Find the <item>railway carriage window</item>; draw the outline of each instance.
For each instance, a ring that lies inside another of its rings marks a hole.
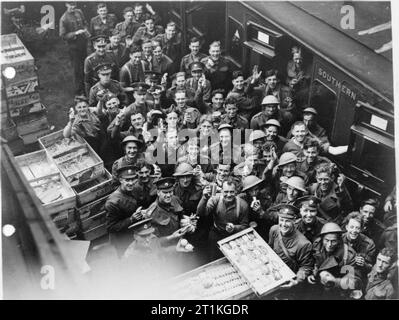
[[[318,117],[317,117],[319,125],[323,127],[327,132],[328,136],[331,137],[331,133],[333,128],[335,116],[337,102],[337,98],[336,94],[320,82],[317,80],[315,80],[312,85],[310,101],[310,105],[316,109],[318,113]]]
[[[229,32],[228,37],[228,45],[227,47],[229,51],[229,55],[237,62],[241,64],[242,63],[243,55],[242,51],[243,45],[242,47],[243,39],[243,27],[237,22],[230,17],[229,16],[228,24],[229,22],[228,28]]]

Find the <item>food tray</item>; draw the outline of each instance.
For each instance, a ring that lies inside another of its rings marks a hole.
[[[15,157],[17,163],[28,181],[34,180],[40,178],[54,174],[59,173],[58,169],[51,159],[43,149],[38,151],[34,152]]]
[[[58,173],[29,181],[31,186],[41,202],[43,206],[47,211],[50,214],[63,212],[75,207],[76,205],[76,196],[71,188],[65,179],[60,173]],[[54,197],[50,194],[54,189],[55,190]],[[45,190],[50,190],[48,192]],[[48,195],[48,197],[43,195]],[[47,198],[49,201],[47,202]]]
[[[246,281],[235,269],[227,259],[224,257],[195,269],[181,275],[172,279],[171,283],[169,287],[171,291],[169,297],[170,299],[177,300],[214,300],[219,299],[223,300],[228,299],[239,299],[253,293]]]
[[[234,267],[238,270],[258,296],[269,294],[277,289],[282,284],[297,276],[281,259],[259,235],[253,228],[248,228],[222,240],[218,241],[219,248]]]
[[[66,153],[70,152],[70,151],[85,145],[85,143],[82,143],[73,138],[64,138],[63,134],[63,130],[58,131],[42,137],[39,139],[39,143],[40,147],[48,152],[51,157],[57,157]]]

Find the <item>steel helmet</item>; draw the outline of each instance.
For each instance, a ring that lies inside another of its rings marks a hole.
[[[279,128],[281,127],[281,125],[279,121],[275,119],[269,119],[269,121],[268,119],[264,125],[266,127],[271,126],[271,125],[275,126]]]
[[[321,236],[326,234],[333,233],[342,233],[344,232],[340,227],[339,225],[333,222],[327,222],[322,228],[319,235]]]
[[[279,104],[280,102],[278,98],[273,95],[268,95],[263,99],[261,104],[263,105],[272,104]]]
[[[264,181],[260,179],[254,175],[250,175],[246,177],[245,177],[242,182],[243,188],[242,190],[243,192],[263,182]]]
[[[306,192],[304,179],[298,176],[295,176],[291,177],[284,183],[294,188],[303,192]]]
[[[266,136],[266,134],[261,130],[254,130],[254,132],[253,130],[249,136],[249,142],[252,142],[256,140],[265,138]]]
[[[284,152],[280,157],[279,162],[277,166],[282,166],[289,163],[296,162],[297,160],[297,158],[295,154],[291,152]]]

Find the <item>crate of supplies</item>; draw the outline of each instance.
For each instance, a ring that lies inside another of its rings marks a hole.
[[[32,180],[29,182],[35,193],[47,211],[50,215],[56,213],[60,216],[63,212],[67,212],[76,206],[76,196],[72,189],[67,182],[63,176],[59,173],[55,173],[55,174]]]
[[[112,175],[104,168],[104,173],[94,179],[79,184],[72,187],[75,192],[77,196],[77,205],[82,206],[109,194],[115,190],[117,186],[113,182]]]
[[[36,113],[30,114],[16,118],[13,119],[15,122],[17,126],[17,130],[19,135],[21,135],[21,136],[40,131],[48,130],[49,126],[47,118],[45,112],[39,112],[41,113]]]
[[[218,241],[218,246],[225,256],[247,281],[251,287],[258,296],[263,296],[269,294],[278,289],[280,285],[294,278],[296,275],[281,259],[259,235],[253,228],[249,228],[228,237],[222,240]]]
[[[56,157],[67,153],[85,144],[85,142],[80,142],[73,138],[64,138],[63,130],[59,130],[61,131],[54,132],[48,135],[44,136],[39,139],[39,143],[40,147],[48,152],[51,157]]]
[[[225,257],[222,258],[200,267],[178,276],[172,279],[171,284],[167,286],[170,290],[168,297],[174,300],[210,300],[241,299],[254,293],[246,281],[237,271]]]
[[[35,75],[35,66],[33,57],[16,34],[9,34],[5,35],[1,35],[1,71],[4,77],[3,78],[6,85],[20,81],[31,77]]]
[[[72,186],[76,186],[86,181],[92,180],[104,174],[105,170],[102,159],[98,156],[90,146],[87,142],[85,145],[79,147],[68,153],[53,157],[54,161],[59,169],[66,179],[68,183]]]
[[[27,180],[30,181],[40,178],[48,176],[54,174],[60,173],[60,172],[55,164],[52,160],[48,155],[45,150],[40,150],[35,152],[34,152],[15,157],[17,163]]]

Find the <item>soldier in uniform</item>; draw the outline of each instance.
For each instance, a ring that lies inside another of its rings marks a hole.
[[[125,64],[123,66],[120,71],[120,76],[119,80],[123,88],[131,87],[133,83],[140,82],[144,82],[145,80],[144,68],[141,59],[142,55],[142,51],[141,47],[133,46],[130,49],[130,55],[129,53],[130,60]]]
[[[213,221],[209,234],[209,248],[210,260],[213,260],[221,256],[221,252],[217,249],[217,241],[243,230],[248,227],[248,205],[243,199],[238,196],[236,183],[231,176],[223,181],[222,190],[222,194],[216,195],[211,197],[211,188],[209,185],[204,188],[202,197],[198,205],[197,212],[201,220],[203,217],[212,219]]]
[[[173,194],[176,181],[172,176],[158,179],[154,182],[157,188],[157,198],[146,211],[146,215],[152,218],[152,223],[157,232],[160,237],[168,236],[180,229],[180,222],[185,212],[183,207],[179,203],[179,199]]]
[[[365,300],[380,300],[397,299],[397,293],[395,296],[395,291],[393,286],[392,281],[389,277],[389,270],[394,262],[394,258],[395,254],[393,250],[387,248],[383,248],[377,256],[376,262],[372,270],[368,275],[368,280],[365,291]]]
[[[374,242],[369,238],[365,235],[361,233],[363,223],[361,214],[357,212],[352,212],[345,217],[343,224],[345,227],[346,231],[343,235],[343,242],[352,248],[356,253],[355,261],[356,265],[361,271],[363,278],[371,271],[375,257],[376,253],[376,248]]]
[[[233,127],[228,124],[221,124],[218,129],[219,135],[219,142],[211,145],[210,150],[211,155],[212,163],[220,163],[222,162],[228,164],[237,164],[241,163],[243,159],[241,153],[241,146],[237,142],[237,136],[233,141]],[[241,137],[239,136],[239,140],[241,141]]]
[[[112,68],[111,64],[99,64],[95,69],[95,73],[96,71],[100,80],[93,86],[91,87],[89,95],[89,105],[94,108],[99,100],[99,99],[107,93],[111,93],[117,96],[119,100],[123,105],[127,105],[127,98],[126,94],[124,90],[118,81],[111,79]]]
[[[148,113],[154,108],[154,104],[151,100],[146,100],[147,92],[149,88],[148,84],[141,82],[139,82],[132,85],[134,92],[134,103],[130,104],[125,110],[124,115],[126,120],[130,119],[131,114],[136,112],[140,112],[145,119]],[[129,125],[128,121],[124,121],[126,122],[120,127],[127,131]]]
[[[122,43],[121,41],[121,37],[118,30],[116,29],[115,28],[109,38],[110,42],[106,45],[106,51],[113,54],[115,58],[117,65],[118,69],[121,69],[124,64],[129,61],[129,54],[131,45],[130,41],[125,39],[126,43]]]
[[[111,36],[113,30],[116,24],[117,20],[116,16],[113,14],[108,14],[108,11],[107,6],[105,3],[101,3],[97,5],[97,11],[98,15],[92,18],[90,22],[90,32],[92,36],[104,35],[108,37]]]
[[[301,218],[297,219],[295,222],[296,229],[302,233],[312,244],[319,235],[322,228],[327,221],[322,218],[318,216],[318,206],[321,200],[316,197],[311,195],[299,198],[294,202],[294,206],[298,207],[300,211]]]
[[[136,111],[131,114],[130,119],[130,124],[129,130],[121,131],[121,123],[122,125],[125,117],[122,112],[119,114],[117,116],[114,120],[108,127],[108,131],[113,139],[118,139],[122,140],[128,136],[134,136],[140,140],[144,143],[145,141],[144,136],[145,132],[144,129],[145,119],[140,112]]]
[[[244,117],[238,114],[238,101],[236,98],[228,96],[225,101],[225,107],[224,105],[225,113],[221,118],[221,124],[228,124],[232,126],[234,130],[235,129],[243,130],[242,133],[242,138],[244,135],[245,129],[249,129],[249,124],[248,120]]]
[[[206,57],[200,60],[205,66],[205,74],[207,78],[211,83],[212,89],[224,89],[227,93],[231,86],[231,68],[230,64],[227,59],[221,56],[221,48],[220,41],[215,41],[210,44],[209,52],[209,56]]]
[[[116,183],[118,181],[117,176],[117,170],[122,167],[130,165],[135,165],[139,159],[143,159],[143,154],[140,152],[144,145],[142,141],[133,136],[127,136],[122,142],[122,148],[126,155],[122,157],[115,161],[112,167],[112,175]]]
[[[371,198],[363,201],[360,206],[359,211],[362,216],[363,226],[362,233],[373,240],[375,244],[377,244],[383,232],[387,227],[375,217],[376,211],[379,206],[379,202],[375,199]]]
[[[89,95],[90,89],[95,83],[99,81],[98,75],[95,71],[96,67],[101,64],[110,64],[112,69],[111,78],[117,79],[118,70],[116,61],[114,56],[112,53],[106,52],[105,48],[106,46],[106,37],[102,35],[92,38],[95,51],[86,58],[84,63],[85,85],[86,94]]]
[[[129,226],[143,218],[143,214],[138,208],[137,201],[132,192],[133,190],[133,184],[137,177],[136,168],[133,166],[122,166],[117,169],[116,172],[120,185],[117,190],[112,193],[108,198],[105,204],[107,227],[109,234],[111,243],[115,248],[119,257],[121,258],[128,246],[133,240],[133,232],[129,230]]]
[[[176,26],[176,22],[170,21],[167,25],[164,33],[157,35],[153,40],[159,41],[162,47],[164,54],[170,58],[173,62],[171,69],[173,73],[177,71],[179,67],[179,62],[181,58],[181,33],[177,33]]]
[[[303,152],[304,156],[302,160],[297,162],[297,170],[301,172],[306,176],[305,179],[306,186],[317,182],[316,177],[316,167],[321,163],[331,163],[331,161],[325,157],[319,156],[319,151],[320,145],[318,141],[314,139],[306,139],[303,145]]]
[[[319,211],[324,219],[340,224],[345,216],[352,211],[352,199],[342,180],[339,180],[337,185],[334,181],[332,169],[329,164],[321,164],[316,170],[316,176],[317,182],[309,187],[310,193],[311,194],[317,197],[321,200]]]
[[[270,119],[275,119],[279,121],[280,125],[280,131],[284,132],[284,125],[281,121],[282,118],[279,111],[278,107],[280,102],[275,96],[269,95],[264,98],[261,103],[263,111],[256,114],[252,117],[250,124],[250,128],[256,130],[261,130],[264,124]]]
[[[61,16],[59,24],[59,34],[61,38],[67,42],[69,55],[71,60],[74,72],[75,88],[75,94],[80,95],[84,94],[84,62],[87,55],[87,40],[90,35],[88,29],[87,22],[82,11],[76,8],[76,2],[66,2],[67,11]]]
[[[307,191],[305,187],[304,179],[302,177],[296,176],[292,176],[287,179],[284,183],[286,186],[285,194],[281,190],[278,194],[274,203],[274,205],[289,203],[289,204],[293,204],[295,200],[301,197],[307,193]]]
[[[313,242],[313,255],[315,262],[313,270],[313,274],[308,277],[308,283],[315,285],[314,290],[315,296],[319,299],[328,299],[330,300],[347,298],[361,288],[362,285],[359,270],[356,265],[356,252],[349,246],[343,242],[342,237],[343,230],[335,222],[327,222],[323,227],[318,238]]]
[[[181,61],[180,67],[180,71],[185,72],[187,75],[190,71],[190,65],[194,62],[199,62],[204,58],[206,58],[206,55],[200,52],[201,44],[200,46],[200,41],[197,37],[193,37],[190,39],[189,50],[190,48],[190,53],[184,56]]]
[[[201,95],[202,101],[209,102],[211,94],[211,90],[212,90],[210,81],[206,79],[203,72],[205,67],[201,62],[194,62],[189,65],[191,77],[186,80],[185,85],[185,89],[190,89],[194,92],[196,97],[194,100],[198,101],[198,95]]]
[[[250,223],[255,221],[255,229],[267,242],[270,227],[275,224],[275,221],[268,221],[268,215],[265,210],[270,207],[272,203],[271,197],[268,191],[264,186],[264,181],[260,179],[254,175],[249,175],[243,179],[242,184],[243,188],[241,192],[240,197],[244,199],[249,205],[249,217],[250,225],[254,223]]]
[[[134,35],[138,29],[141,25],[142,24],[134,21],[133,20],[134,17],[133,8],[129,7],[126,7],[123,12],[124,21],[117,24],[115,28],[118,32],[123,42],[127,38],[133,38]]]
[[[291,289],[296,286],[303,283],[311,273],[313,268],[312,245],[306,237],[295,228],[295,220],[297,219],[298,209],[292,205],[285,204],[279,206],[278,217],[278,224],[271,227],[269,234],[269,245],[289,268],[296,273],[296,278],[281,286],[282,289]]]
[[[163,27],[159,25],[155,25],[154,21],[154,17],[148,14],[147,14],[145,15],[144,16],[144,23],[143,21],[144,26],[140,26],[136,32],[133,38],[133,43],[137,45],[140,45],[140,43],[150,40],[154,38],[158,35],[164,33],[164,29]]]
[[[167,74],[171,74],[172,70],[173,63],[172,59],[171,59],[162,52],[162,48],[160,43],[158,41],[154,41],[152,42],[153,46],[153,58],[154,56],[153,63],[153,71],[157,72],[162,75]]]
[[[135,164],[138,176],[138,179],[134,183],[133,189],[133,193],[137,199],[138,205],[144,208],[148,208],[156,199],[157,195],[156,191],[156,187],[154,183],[155,177],[150,176],[153,169],[152,165],[147,162],[143,159],[139,159]]]
[[[232,76],[233,89],[228,93],[227,98],[231,97],[235,97],[237,100],[237,105],[240,115],[244,117],[249,121],[253,115],[255,115],[259,110],[258,103],[261,95],[254,91],[254,86],[256,82],[259,78],[261,73],[257,73],[257,67],[255,67],[252,77],[251,77],[245,82],[243,74],[241,71],[233,71]]]
[[[282,154],[282,150],[284,146],[288,140],[285,138],[279,135],[279,131],[281,127],[281,125],[279,121],[275,119],[270,119],[265,122],[265,123],[261,125],[261,129],[265,132],[266,137],[266,141],[272,142],[276,145],[275,152],[278,157]]]

